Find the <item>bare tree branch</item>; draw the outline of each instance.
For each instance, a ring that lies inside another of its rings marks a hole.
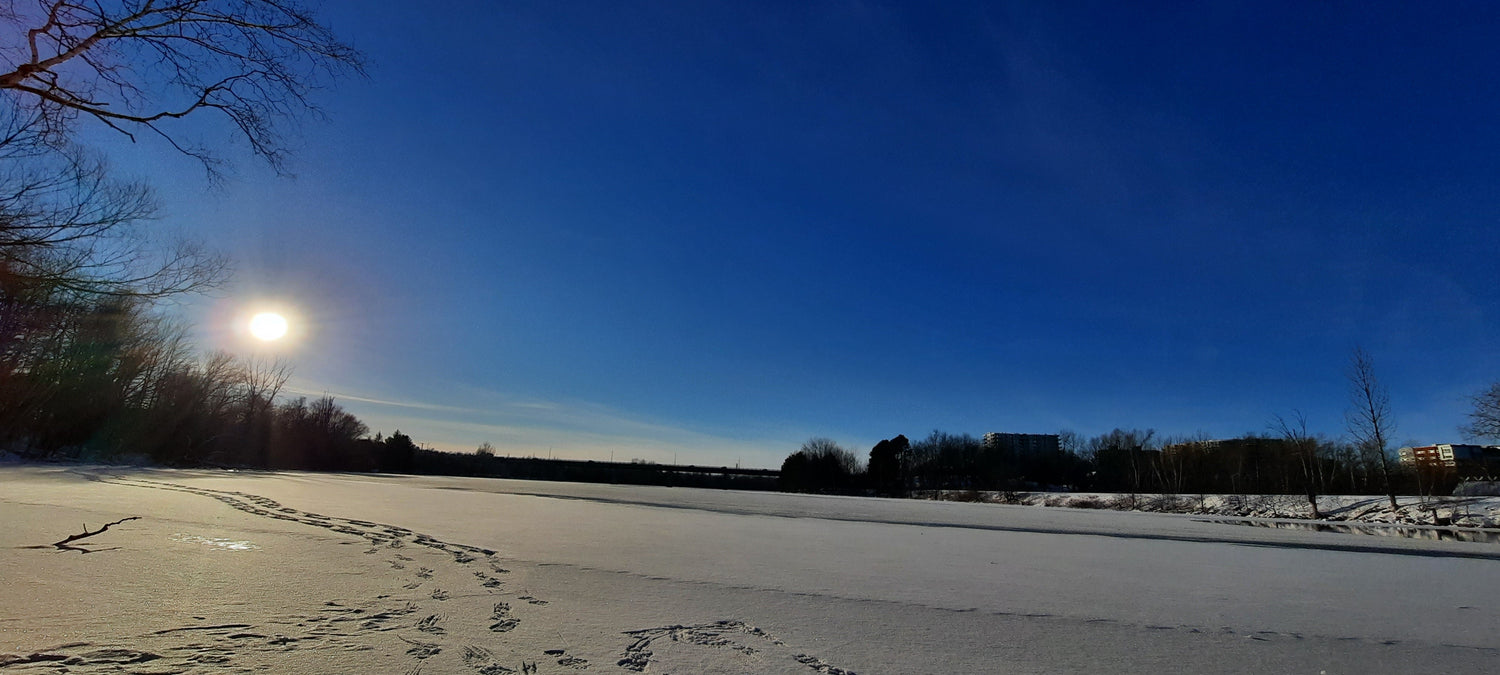
[[[132,516],[105,524],[95,531],[90,532],[85,523],[82,533],[69,536],[51,545],[61,551],[71,550],[86,553],[92,552],[92,550],[70,545],[73,542],[98,535],[106,531],[111,527],[128,521],[141,519],[137,516]]]
[[[364,74],[363,55],[343,42],[294,0],[40,0],[35,10],[0,13],[0,21],[24,35],[24,48],[12,50],[13,58],[0,64],[0,88],[23,95],[56,133],[66,133],[77,116],[90,117],[134,140],[138,130],[149,130],[181,152],[201,160],[212,176],[218,176],[218,161],[211,153],[181,141],[168,123],[204,111],[218,112],[253,151],[279,172],[285,173],[286,148],[279,125],[302,114],[319,112],[308,97],[325,82],[349,73]]]
[[[141,183],[110,180],[106,162],[70,144],[53,142],[48,136],[46,120],[35,114],[19,118],[0,107],[0,300],[13,301],[31,293],[159,297],[213,287],[223,279],[226,261],[192,240],[151,238],[141,226],[155,217],[158,205],[150,188]]]
[[[1500,442],[1500,382],[1496,382],[1486,390],[1475,395],[1472,400],[1475,409],[1469,414],[1470,423],[1462,429],[1463,433],[1477,439],[1485,439]]]

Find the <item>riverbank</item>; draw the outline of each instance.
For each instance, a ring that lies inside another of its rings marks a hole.
[[[919,491],[912,496],[920,499],[1082,509],[1099,509],[1245,518],[1315,519],[1307,497],[1295,495],[1232,495],[1220,494],[1186,495],[1100,493],[1012,492],[962,490]],[[1500,497],[1487,496],[1397,497],[1397,507],[1393,509],[1387,496],[1326,495],[1318,497],[1317,520],[1338,523],[1345,522],[1394,525],[1444,526],[1471,528],[1500,529]]]

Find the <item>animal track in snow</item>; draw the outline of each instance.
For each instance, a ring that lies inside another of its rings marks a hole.
[[[519,625],[520,621],[510,615],[510,606],[506,603],[495,603],[492,614],[490,618],[493,623],[489,626],[489,630],[493,632],[509,632]]]
[[[764,664],[769,661],[784,660],[800,664],[827,675],[856,675],[853,671],[836,667],[816,657],[788,649],[785,642],[758,628],[739,621],[723,620],[717,622],[694,625],[674,625],[625,632],[636,639],[626,649],[617,665],[629,671],[644,672],[657,654],[651,647],[687,645],[732,650],[746,659],[745,668],[753,670],[767,670]],[[754,639],[755,646],[747,643],[746,637]]]
[[[406,654],[421,661],[436,655],[441,652],[441,646],[435,643],[430,643],[413,641],[405,638],[400,638],[404,641],[413,646],[406,651]]]
[[[440,635],[446,633],[445,629],[439,625],[443,618],[442,615],[432,614],[418,621],[415,626],[417,630],[433,634]]]
[[[555,658],[558,665],[565,666],[580,670],[589,668],[589,662],[585,659],[568,655],[564,649],[550,649],[543,652],[547,656]]]
[[[339,598],[298,616],[269,620],[270,625],[222,624],[216,627],[188,626],[182,630],[202,630],[210,639],[187,648],[175,646],[163,650],[138,638],[105,648],[139,647],[143,654],[156,654],[162,668],[153,663],[151,672],[182,672],[208,666],[216,669],[257,667],[233,662],[248,650],[278,652],[327,649],[356,651],[372,649],[374,635],[404,629],[417,631],[408,635],[393,634],[408,645],[402,650],[412,661],[386,671],[418,673],[424,668],[445,668],[443,659],[432,660],[449,646],[442,641],[450,636],[466,635],[465,626],[492,633],[509,633],[522,624],[508,603],[496,603],[487,621],[467,622],[454,613],[423,613],[415,622],[403,619],[420,611],[425,599],[398,592],[396,597],[384,593],[366,602]],[[473,611],[467,594],[451,585],[462,582],[449,575],[448,561],[469,568],[477,586],[495,595],[505,586],[498,575],[511,573],[494,558],[494,550],[448,542],[407,529],[363,520],[332,517],[285,506],[271,499],[251,494],[130,478],[110,477],[109,482],[129,486],[180,492],[211,498],[244,513],[314,527],[357,538],[368,545],[367,553],[392,552],[382,562],[392,570],[415,570],[405,579],[392,582],[406,591],[413,591],[430,581],[445,587],[432,589],[426,599],[452,602],[458,612]],[[0,667],[22,662],[33,663],[86,659],[77,649],[64,654],[47,651],[24,655],[0,654]],[[500,675],[517,672],[512,666],[482,657],[489,652],[464,651],[464,663],[482,675]],[[560,666],[577,669],[588,668],[588,660],[573,654],[561,653],[554,655]],[[537,662],[523,661],[518,664],[522,673],[537,673]],[[528,594],[517,598],[537,607],[549,602]],[[420,557],[430,550],[443,555],[439,560]],[[485,568],[473,569],[473,564],[483,558]]]

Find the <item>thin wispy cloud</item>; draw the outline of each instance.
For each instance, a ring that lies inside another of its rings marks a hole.
[[[404,400],[362,392],[347,386],[316,386],[304,383],[284,388],[289,394],[332,397],[367,421],[372,430],[388,432],[400,430],[439,450],[470,451],[483,442],[491,443],[501,454],[604,460],[640,459],[663,462],[742,464],[770,466],[778,464],[789,441],[736,439],[658,421],[643,420],[612,407],[585,401],[553,401],[517,398],[501,392],[458,385],[443,388],[454,397],[478,403],[469,407],[433,401]]]
[[[306,387],[288,386],[283,389],[289,393],[310,396],[329,396],[338,401],[355,401],[377,405],[412,409],[467,413],[483,413],[484,411],[471,408],[410,401],[397,401],[353,394],[325,389],[318,389]]]

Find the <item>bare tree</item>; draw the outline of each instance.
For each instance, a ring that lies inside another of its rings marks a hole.
[[[318,428],[331,438],[343,441],[353,441],[368,436],[368,427],[360,420],[337,405],[333,397],[325,395],[308,405],[308,415]]]
[[[1075,431],[1068,429],[1063,429],[1058,432],[1058,437],[1059,449],[1064,452],[1075,455],[1081,455],[1084,449],[1085,441]]]
[[[42,136],[43,121],[36,115],[24,116],[0,106],[0,300],[57,302],[61,296],[116,295],[151,298],[208,288],[222,281],[226,261],[192,240],[150,235],[142,225],[156,216],[157,204],[150,188],[141,183],[110,180],[105,161],[71,144],[50,147]]]
[[[1191,442],[1184,438],[1166,437],[1161,440],[1161,450],[1151,464],[1162,493],[1170,495],[1182,494],[1188,477],[1188,460],[1192,450]]]
[[[243,373],[244,405],[251,410],[269,408],[291,375],[292,366],[280,357],[269,360],[261,358],[251,357],[244,362]]]
[[[342,42],[296,0],[39,0],[30,10],[8,2],[8,11],[0,11],[0,24],[13,31],[9,39],[0,42],[0,88],[28,101],[50,139],[67,139],[77,117],[89,117],[133,139],[142,131],[159,136],[180,151],[204,162],[212,174],[218,161],[208,150],[185,142],[170,129],[170,123],[206,110],[219,113],[258,156],[283,173],[286,150],[280,126],[298,114],[319,112],[308,96],[326,80],[347,73],[363,73],[363,55]]]
[[[1359,477],[1363,473],[1358,448],[1351,443],[1340,440],[1335,442],[1332,446],[1331,454],[1334,458],[1337,466],[1341,467],[1347,474],[1348,484],[1347,491],[1352,493],[1359,489],[1360,483]]]
[[[858,473],[863,470],[862,462],[856,454],[844,448],[831,439],[823,437],[814,437],[803,444],[800,451],[804,453],[812,460],[828,463],[844,473],[852,475]]]
[[[1279,415],[1275,415],[1271,424],[1272,431],[1278,434],[1292,448],[1298,459],[1302,469],[1305,492],[1312,511],[1312,518],[1316,520],[1321,518],[1317,500],[1318,484],[1317,450],[1318,446],[1317,439],[1308,433],[1306,418],[1300,411],[1294,410],[1290,420]]]
[[[1139,496],[1149,475],[1150,463],[1147,457],[1157,450],[1154,428],[1143,431],[1137,429],[1125,430],[1117,428],[1110,432],[1091,438],[1086,445],[1086,456],[1094,466],[1097,473],[1103,476],[1109,476],[1112,483],[1106,483],[1105,489],[1128,489],[1128,495],[1124,502],[1132,509],[1136,508]]]
[[[280,357],[269,360],[252,357],[244,361],[242,372],[239,424],[246,459],[255,464],[265,466],[269,461],[271,440],[275,411],[275,402],[285,384],[291,376],[292,366]]]
[[[1496,382],[1487,389],[1473,397],[1474,410],[1469,414],[1470,423],[1462,429],[1463,433],[1477,439],[1485,439],[1500,442],[1500,382]]]
[[[783,488],[798,491],[841,491],[852,489],[862,469],[859,457],[830,439],[824,438],[812,438],[803,444],[801,449],[787,457],[782,464],[780,482]]]
[[[1351,406],[1345,414],[1348,431],[1362,451],[1374,457],[1381,472],[1386,493],[1389,498],[1392,509],[1398,509],[1388,449],[1389,439],[1395,428],[1391,412],[1388,392],[1376,377],[1372,356],[1362,348],[1357,347],[1352,355],[1347,375],[1350,387]]]

